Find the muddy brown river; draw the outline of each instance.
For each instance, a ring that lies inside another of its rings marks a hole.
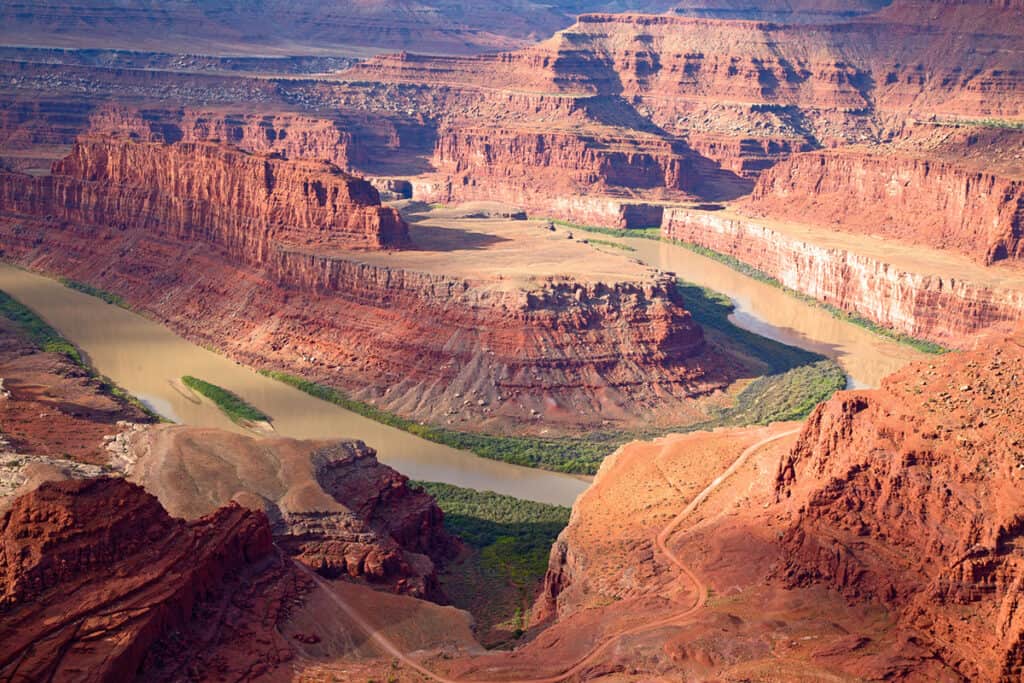
[[[894,342],[853,324],[839,320],[820,307],[801,301],[778,288],[746,276],[723,264],[673,244],[640,238],[625,238],[618,241],[636,249],[630,255],[649,265],[675,273],[681,278],[725,294],[733,300],[737,308],[730,319],[738,326],[778,341],[819,353],[836,361],[847,373],[850,388],[877,387],[882,379],[910,362],[927,356],[907,345]]]
[[[99,372],[107,376],[162,415],[178,423],[247,432],[227,418],[216,406],[181,389],[179,379],[189,374],[231,390],[271,417],[277,434],[297,438],[359,438],[377,450],[380,460],[413,479],[443,482],[542,502],[570,505],[589,484],[590,479],[513,465],[479,457],[472,453],[430,442],[312,397],[278,381],[267,378],[224,357],[186,341],[158,323],[88,295],[64,287],[60,282],[0,263],[0,289],[32,309],[80,349]]]
[[[381,461],[414,479],[438,481],[544,502],[570,505],[589,483],[585,478],[522,467],[482,458],[468,452],[436,444],[368,419],[263,376],[224,357],[186,341],[158,323],[85,294],[66,288],[57,281],[0,263],[0,288],[31,308],[86,353],[94,367],[173,422],[245,432],[210,403],[181,388],[179,378],[189,374],[227,388],[272,417],[274,428],[279,435],[297,438],[359,438],[376,449]],[[743,275],[722,264],[667,243],[631,238],[624,240],[636,250],[630,256],[730,296],[738,306],[732,318],[737,325],[785,343],[814,351],[838,361],[849,375],[851,386],[876,386],[881,378],[923,354],[831,317],[825,310],[802,302],[773,287]]]

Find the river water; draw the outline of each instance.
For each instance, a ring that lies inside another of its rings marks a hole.
[[[268,415],[278,435],[309,439],[359,438],[378,451],[378,459],[413,479],[444,482],[475,489],[487,490],[541,502],[570,505],[589,484],[590,479],[513,465],[479,457],[472,453],[430,442],[312,397],[278,381],[267,378],[224,357],[186,341],[158,323],[88,295],[64,287],[60,282],[0,263],[0,289],[29,307],[83,351],[95,368],[167,418],[185,424],[221,428],[246,433],[209,402],[196,402],[194,396],[179,387],[181,376],[192,375],[231,390]]]
[[[780,289],[742,274],[723,264],[673,244],[640,238],[624,238],[617,241],[636,249],[630,254],[646,264],[674,273],[685,280],[727,294],[737,307],[730,319],[738,326],[778,341],[819,353],[834,360],[846,371],[850,388],[877,387],[882,379],[911,361],[928,356],[904,344],[897,343],[853,324],[839,320],[820,307],[801,301]]]
[[[544,502],[570,505],[589,483],[585,478],[522,467],[478,457],[471,453],[433,443],[319,400],[182,339],[158,323],[85,294],[66,288],[57,281],[0,263],[0,288],[31,308],[86,353],[93,366],[165,417],[180,423],[243,431],[208,402],[200,401],[179,386],[180,377],[190,374],[227,388],[272,417],[275,431],[282,436],[317,439],[359,438],[377,450],[381,461],[414,479],[438,481]],[[637,250],[631,254],[644,262],[731,296],[737,307],[733,319],[737,325],[777,340],[817,352],[838,361],[850,376],[851,386],[876,386],[881,378],[923,354],[831,317],[826,311],[798,300],[773,287],[743,275],[722,264],[668,243],[630,238],[624,241]]]

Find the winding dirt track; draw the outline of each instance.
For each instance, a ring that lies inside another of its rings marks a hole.
[[[718,476],[696,496],[659,533],[655,540],[657,548],[694,586],[696,597],[691,606],[666,618],[616,633],[593,648],[562,673],[550,677],[514,680],[505,683],[559,683],[583,671],[596,657],[604,652],[623,637],[671,625],[685,621],[705,605],[708,593],[706,585],[686,563],[668,546],[668,542],[683,521],[693,513],[710,495],[739,469],[754,452],[771,443],[799,432],[797,428],[768,437],[748,447]],[[296,562],[297,566],[317,583],[337,606],[385,652],[411,669],[438,683],[484,683],[476,679],[452,679],[431,671],[407,655],[395,644],[363,618],[358,611],[339,597],[321,577],[304,565]]]

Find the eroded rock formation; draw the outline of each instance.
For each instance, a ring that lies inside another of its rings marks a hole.
[[[135,140],[172,143],[179,142],[217,142],[260,155],[274,155],[289,159],[304,159],[312,161],[327,161],[344,170],[350,169],[353,162],[365,156],[344,123],[336,119],[286,112],[259,114],[219,110],[183,109],[174,110],[154,109],[136,109],[123,106],[111,105],[102,107],[89,117],[88,134],[130,137]]]
[[[756,268],[789,288],[911,336],[930,340],[949,347],[972,348],[987,330],[1010,331],[1024,316],[1024,291],[1018,286],[1000,282],[998,274],[977,273],[972,277],[957,269],[947,275],[921,273],[935,268],[924,259],[909,266],[901,266],[890,251],[859,252],[860,245],[834,245],[835,241],[819,243],[826,231],[784,229],[774,222],[723,211],[702,211],[686,209],[668,209],[661,230],[666,237],[712,249]]]
[[[0,643],[0,671],[5,677],[37,680],[77,678],[86,673],[95,680],[162,680],[185,666],[201,675],[216,670],[243,675],[273,668],[291,656],[287,644],[274,628],[306,583],[276,557],[266,517],[233,504],[190,524],[170,517],[150,494],[122,479],[98,479],[43,484],[35,491],[17,499],[0,521]],[[184,638],[190,640],[190,648],[174,647]],[[160,658],[159,651],[173,652],[173,659]]]
[[[794,448],[778,469],[777,492],[800,510],[781,541],[784,557],[779,574],[789,586],[823,583],[854,600],[874,600],[887,606],[904,626],[926,635],[942,660],[970,680],[1018,680],[1024,668],[1024,616],[1020,604],[1024,565],[1018,549],[1024,530],[1024,493],[1021,485],[1024,441],[1018,386],[1024,375],[1024,347],[1020,336],[993,343],[984,351],[955,355],[931,365],[916,364],[888,378],[879,390],[841,393],[814,411]]]
[[[47,177],[0,175],[5,257],[117,291],[194,339],[213,344],[254,365],[280,367],[355,390],[401,413],[441,421],[458,411],[497,412],[503,420],[528,420],[540,413],[570,424],[642,414],[668,398],[669,404],[722,387],[735,366],[708,351],[670,276],[645,271],[632,280],[605,283],[556,277],[504,280],[500,277],[465,278],[427,269],[392,267],[350,249],[393,244],[406,227],[394,211],[372,203],[378,195],[368,184],[310,163],[255,157],[206,143],[139,143],[89,138]],[[193,183],[188,169],[199,170],[195,155],[210,167]],[[176,190],[159,191],[169,181]]]
[[[380,207],[378,192],[368,183],[343,173],[331,165],[252,156],[210,143],[161,144],[108,138],[85,138],[76,143],[67,157],[55,163],[50,176],[35,178],[0,173],[0,207],[4,212],[53,217],[70,222],[111,226],[132,224],[136,229],[173,239],[202,240],[220,246],[241,261],[257,264],[267,261],[280,246],[320,249],[402,247],[408,243],[407,226],[393,209]]]
[[[779,676],[791,681],[839,674],[867,680],[1020,680],[1024,626],[1020,603],[1024,562],[1018,549],[1022,536],[1024,436],[1017,386],[1024,373],[1024,337],[991,337],[983,350],[916,363],[887,378],[880,389],[841,392],[817,408],[805,424],[716,430],[628,444],[605,461],[592,487],[576,502],[570,522],[552,551],[546,585],[533,616],[551,625],[513,658],[478,659],[456,671],[480,672],[483,666],[533,667],[531,673],[593,653],[578,670],[606,673],[624,671],[669,679]]]
[[[914,157],[834,151],[794,155],[761,175],[747,204],[756,214],[823,224],[839,230],[873,235],[965,253],[987,264],[1006,259],[1021,259],[1024,252],[1024,182],[938,160]]]
[[[234,500],[269,517],[276,542],[285,552],[326,576],[346,575],[406,594],[442,599],[434,563],[449,558],[457,546],[442,528],[442,512],[427,494],[413,492],[407,485],[407,478],[378,462],[372,449],[359,442],[320,442],[254,438],[217,430],[177,426],[156,426],[121,435],[112,448],[115,464],[128,470],[129,477],[157,497],[171,515],[195,520]]]

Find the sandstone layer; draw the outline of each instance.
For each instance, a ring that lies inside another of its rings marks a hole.
[[[218,430],[176,426],[155,426],[121,435],[112,447],[115,465],[125,468],[130,479],[157,497],[172,516],[196,520],[233,501],[268,516],[276,543],[291,556],[325,576],[346,576],[406,594],[442,599],[434,564],[452,555],[457,546],[442,528],[442,512],[428,495],[411,491],[404,476],[377,462],[374,451],[360,442],[311,442],[286,439],[257,439]]]
[[[304,581],[275,558],[267,518],[233,504],[190,524],[169,517],[152,495],[118,478],[46,483],[16,500],[0,521],[0,585],[0,642],[4,643],[0,666],[5,678],[39,680],[166,680],[188,670],[200,677],[228,674],[251,676],[272,669],[291,656],[287,644],[274,628],[303,588]],[[192,640],[192,649],[176,647],[183,638]]]
[[[429,199],[458,200],[518,196],[527,207],[575,219],[555,206],[559,194],[625,195],[634,200],[734,197],[749,191],[748,181],[788,155],[821,147],[892,142],[906,126],[923,119],[978,120],[987,117],[1015,118],[1024,113],[1024,75],[1020,71],[1022,18],[1012,8],[996,3],[916,3],[907,1],[865,18],[806,26],[672,16],[589,14],[548,40],[514,52],[472,57],[433,57],[406,53],[377,57],[354,67],[343,74],[352,95],[370,81],[400,88],[421,111],[432,111],[442,92],[447,104],[434,114],[440,120],[429,173],[421,181]],[[985,25],[1000,25],[998,33],[985,33]],[[973,44],[985,44],[993,49],[971,50]]]
[[[448,665],[466,678],[486,672],[501,681],[566,671],[583,679],[621,676],[710,679],[820,680],[834,676],[859,680],[1020,680],[1022,666],[1020,596],[1021,464],[1024,453],[1016,385],[1024,373],[1024,339],[1019,335],[991,338],[983,351],[949,355],[930,363],[917,363],[888,378],[881,389],[841,392],[820,406],[805,423],[719,430],[629,444],[605,461],[592,487],[576,503],[570,523],[552,550],[546,585],[533,616],[548,627],[513,655],[471,659]]]
[[[760,215],[820,223],[841,230],[863,234],[875,234],[891,239],[965,253],[987,264],[1006,259],[1019,260],[1024,254],[1024,181],[969,169],[943,161],[924,158],[842,151],[797,154],[762,174],[745,206]]]
[[[869,254],[862,244],[850,244],[830,236],[830,230],[813,226],[788,226],[727,211],[704,211],[688,209],[667,209],[661,231],[665,237],[704,247],[734,258],[779,281],[788,288],[903,333],[953,348],[972,348],[987,330],[1011,330],[1024,316],[1024,293],[1019,271],[979,272],[964,274],[965,267],[946,269],[947,257],[911,259],[906,266],[890,244],[870,242],[873,248]]]
[[[385,238],[399,232],[404,237],[405,224],[394,210],[373,204],[378,194],[366,183],[301,162],[257,158],[206,143],[80,142],[50,177],[0,175],[4,257],[120,293],[189,337],[224,349],[251,365],[281,369],[355,391],[409,417],[441,421],[463,412],[510,423],[535,423],[539,414],[566,425],[592,424],[603,419],[628,419],[662,409],[674,411],[691,398],[721,388],[741,369],[705,345],[671,278],[533,229],[527,242],[458,228],[422,227],[420,248],[401,256],[354,250],[394,242]],[[566,278],[569,264],[587,257],[608,276]],[[538,260],[538,254],[513,263],[532,244],[559,257]],[[491,252],[509,262],[505,275],[494,270]],[[521,270],[530,259],[546,264],[539,272]],[[451,260],[461,251],[461,260],[491,268],[466,267]],[[181,189],[170,194],[157,191],[166,181]],[[211,165],[205,170],[190,151]]]
[[[260,155],[275,155],[288,159],[306,159],[312,161],[327,161],[344,170],[350,168],[352,157],[358,157],[352,133],[344,129],[344,123],[335,119],[285,112],[258,114],[225,110],[177,109],[137,109],[116,105],[102,106],[89,117],[88,130],[90,134],[120,136],[146,142],[217,142]]]
[[[923,635],[944,661],[969,680],[1018,680],[1024,670],[1024,618],[1019,605],[1024,564],[1017,549],[1021,540],[1024,497],[1020,484],[1024,451],[1017,386],[1024,375],[1024,347],[1020,335],[1001,341],[994,340],[985,351],[955,355],[938,364],[913,366],[888,378],[880,390],[842,393],[816,409],[793,450],[778,467],[778,496],[798,501],[798,514],[781,540],[784,556],[778,575],[789,585],[824,584],[855,600],[874,600],[887,606],[902,625]]]
[[[37,178],[0,174],[0,206],[5,212],[50,217],[69,222],[123,227],[130,220],[137,229],[185,241],[202,240],[221,247],[243,262],[259,264],[269,260],[278,247],[289,246],[318,249],[403,247],[408,241],[407,227],[394,210],[380,206],[378,193],[366,182],[347,175],[329,165],[255,157],[209,143],[143,143],[105,138],[86,138],[76,143],[68,156],[54,164],[51,175]]]
[[[134,104],[154,121],[167,118],[185,138],[211,136],[253,149],[322,158],[375,175],[415,178],[425,200],[508,199],[550,216],[620,227],[620,216],[558,203],[563,194],[583,194],[600,201],[643,203],[687,198],[730,199],[747,193],[758,174],[795,152],[853,144],[875,146],[897,144],[912,127],[933,124],[987,131],[989,118],[1002,125],[1024,116],[1021,64],[1023,21],[1013,3],[899,0],[878,13],[804,25],[706,18],[715,14],[760,16],[731,2],[685,5],[700,16],[589,14],[541,43],[513,51],[467,58],[404,53],[372,58],[341,73],[298,79],[93,64],[83,59],[50,64],[34,53],[12,54],[0,67],[9,80],[0,85],[16,103],[9,117],[13,138],[68,139],[66,133],[111,100]],[[31,159],[22,152],[4,157],[17,168],[35,169],[48,152],[39,148]],[[762,7],[763,12],[806,13],[809,8],[785,2],[786,7]]]

